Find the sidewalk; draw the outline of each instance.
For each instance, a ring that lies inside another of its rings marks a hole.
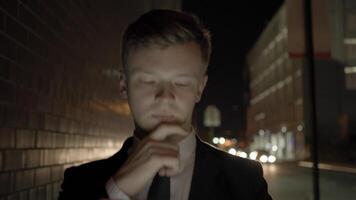
[[[347,164],[335,163],[319,163],[318,165],[319,169],[326,170],[341,172],[352,173],[356,174],[356,165]],[[308,161],[299,161],[297,165],[301,167],[312,168],[313,164],[312,162]]]

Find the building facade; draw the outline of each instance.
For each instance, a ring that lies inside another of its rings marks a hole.
[[[262,33],[247,57],[247,61],[250,78],[250,102],[247,114],[247,134],[251,142],[250,149],[262,149],[273,152],[281,160],[301,160],[309,157],[310,132],[306,131],[304,125],[307,119],[309,97],[307,92],[309,84],[305,76],[306,69],[303,8],[301,1],[287,0],[281,7]],[[355,61],[356,33],[354,24],[356,13],[356,2],[347,0],[343,1],[329,0],[315,0],[313,4],[313,37],[314,41],[316,113],[317,119],[316,124],[320,142],[320,152],[325,152],[332,147],[336,149],[346,144],[354,146],[355,142],[355,128],[352,122],[356,119],[355,115],[356,111],[355,106],[352,102],[356,102]],[[323,159],[333,158],[337,155],[328,153]]]

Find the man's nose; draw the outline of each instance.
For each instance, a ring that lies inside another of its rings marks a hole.
[[[172,84],[162,84],[159,88],[156,95],[156,98],[161,100],[168,99],[166,100],[171,100],[175,98],[174,92],[174,88],[170,85]]]

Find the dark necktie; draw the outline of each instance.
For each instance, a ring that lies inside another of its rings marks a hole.
[[[169,200],[170,198],[170,178],[165,176],[159,176],[158,173],[157,173],[154,178],[150,187],[147,200]]]

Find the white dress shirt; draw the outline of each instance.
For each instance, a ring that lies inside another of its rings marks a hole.
[[[193,172],[195,159],[196,141],[195,132],[194,127],[191,133],[179,143],[179,157],[180,161],[179,172],[177,175],[170,177],[170,200],[188,200],[189,196],[191,183]],[[113,200],[146,200],[147,198],[149,189],[153,179],[149,181],[149,183],[136,195],[132,199],[121,190],[117,186],[111,177],[106,184],[106,190],[110,199]]]

